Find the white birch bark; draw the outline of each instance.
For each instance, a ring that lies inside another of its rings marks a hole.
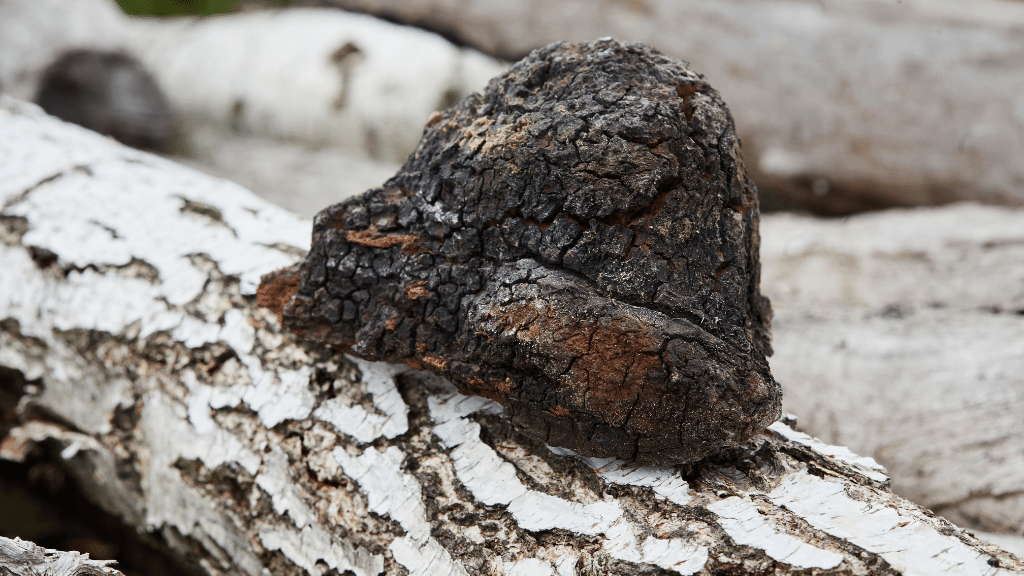
[[[34,98],[44,69],[65,51],[75,49],[119,50],[127,47],[127,19],[115,2],[106,0],[77,0],[70,2],[63,0],[3,0],[0,4],[0,92],[26,101]]]
[[[506,66],[474,50],[457,47],[436,34],[338,10],[298,8],[280,11],[261,11],[199,19],[133,19],[127,29],[131,50],[148,66],[190,128],[214,125],[237,133],[265,136],[317,146],[335,145],[366,158],[400,164],[415,149],[425,124],[433,112],[452,106],[470,92],[481,89]]]
[[[876,457],[889,469],[895,491],[951,519],[987,530],[1024,535],[1024,328],[1024,210],[962,204],[939,208],[890,211],[838,220],[826,220],[790,215],[766,215],[762,228],[763,290],[772,300],[776,314],[773,329],[776,353],[771,360],[773,373],[785,387],[785,408],[801,415],[801,424],[814,435]]]
[[[29,444],[46,440],[63,446],[61,457],[95,501],[140,530],[160,534],[176,553],[192,558],[209,574],[447,574],[651,574],[662,568],[683,575],[723,571],[784,574],[1022,574],[1024,562],[888,491],[888,478],[874,461],[810,438],[781,423],[716,461],[673,469],[634,468],[623,462],[589,459],[530,442],[507,427],[492,402],[459,396],[445,381],[406,368],[369,363],[306,345],[281,332],[273,315],[254,306],[253,291],[260,275],[294,261],[307,245],[310,225],[228,182],[216,180],[42,115],[32,106],[0,99],[0,270],[0,365],[19,371],[35,385],[20,403],[23,420],[2,443],[2,457],[17,459]]]
[[[688,61],[720,90],[736,118],[751,173],[763,189],[771,189],[799,205],[840,212],[883,206],[933,204],[963,199],[1022,206],[1024,174],[1024,61],[1021,56],[1024,4],[1009,0],[946,1],[942,0],[684,0],[536,0],[509,2],[502,0],[332,0],[334,4],[378,14],[450,34],[484,50],[514,58],[554,40],[580,41],[608,35],[624,40],[647,42],[667,53]],[[372,175],[378,166],[356,160],[398,163],[414,148],[426,117],[467,91],[480,88],[503,65],[423,31],[331,10],[284,10],[169,23],[127,20],[110,0],[6,0],[0,4],[0,89],[26,99],[33,95],[40,70],[62,50],[73,47],[125,48],[143,58],[188,120],[188,147],[211,172],[243,180],[267,196],[281,185],[273,175],[296,165],[305,176],[296,185],[304,193],[353,165]],[[256,170],[238,166],[247,149],[218,154],[216,142],[232,132],[247,138],[282,138],[293,144],[336,147],[356,156],[338,168],[311,155],[300,161],[278,160],[263,151],[271,143],[255,141]],[[314,183],[307,174],[330,173]],[[276,170],[260,169],[270,158]]]
[[[325,197],[338,198],[359,193],[389,177],[416,146],[429,115],[454,103],[470,92],[481,88],[506,65],[473,50],[459,47],[432,33],[334,9],[301,9],[247,13],[208,18],[127,18],[112,0],[3,0],[0,4],[0,91],[25,100],[34,98],[43,69],[66,50],[80,48],[126,51],[141,60],[167,95],[179,121],[180,138],[174,147],[179,159],[206,172],[241,183],[293,211],[312,217]]]
[[[121,572],[111,567],[112,561],[90,559],[89,555],[71,551],[60,551],[44,548],[18,538],[11,539],[0,536],[0,569],[5,576],[123,576]]]
[[[607,35],[625,41],[642,41],[690,63],[719,90],[735,116],[749,170],[759,185],[777,187],[798,203],[841,212],[881,206],[943,203],[958,199],[1024,205],[1024,111],[1023,4],[1008,0],[949,1],[945,0],[534,0],[327,0],[330,4],[444,32],[486,52],[514,60],[554,40],[584,41]]]

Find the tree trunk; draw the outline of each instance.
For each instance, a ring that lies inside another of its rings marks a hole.
[[[447,382],[409,368],[367,362],[305,344],[282,332],[274,315],[255,306],[254,290],[260,275],[295,262],[307,247],[310,224],[260,200],[239,186],[207,177],[45,116],[31,105],[0,99],[0,199],[3,236],[0,246],[0,363],[32,381],[18,408],[19,423],[3,441],[2,457],[17,460],[32,443],[53,442],[91,499],[139,530],[160,534],[171,549],[209,574],[516,574],[525,575],[697,573],[806,574],[1024,574],[1023,562],[888,491],[888,479],[875,461],[815,440],[779,422],[751,441],[696,464],[672,468],[635,468],[621,461],[587,459],[536,443],[514,432],[491,401],[459,396]]]

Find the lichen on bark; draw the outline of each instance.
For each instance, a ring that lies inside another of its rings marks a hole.
[[[430,120],[418,148],[395,177],[360,196],[326,208],[315,218],[312,249],[300,265],[267,278],[262,288],[287,327],[300,335],[372,360],[404,363],[448,377],[462,392],[498,400],[512,424],[531,437],[587,455],[661,464],[688,462],[749,438],[778,418],[782,391],[769,372],[770,306],[759,290],[757,190],[744,172],[733,122],[718,93],[686,65],[645,46],[604,39],[584,44],[557,43],[535,51],[479,92]]]

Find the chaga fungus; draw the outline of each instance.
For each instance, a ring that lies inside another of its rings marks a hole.
[[[496,400],[513,426],[531,437],[587,455],[664,465],[694,461],[724,446],[747,440],[780,417],[781,389],[768,370],[771,307],[759,288],[757,191],[744,172],[733,122],[719,94],[686,65],[645,46],[604,39],[584,44],[557,43],[535,51],[485,88],[431,120],[415,153],[385,185],[323,210],[315,217],[312,248],[300,265],[267,277],[262,288],[286,327],[299,335],[371,360],[404,363],[445,376],[463,392]]]

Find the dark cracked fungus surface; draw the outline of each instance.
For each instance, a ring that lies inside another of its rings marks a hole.
[[[759,291],[758,210],[755,186],[745,175],[733,122],[718,93],[684,64],[643,45],[604,39],[584,44],[556,43],[534,52],[476,94],[429,120],[418,149],[384,185],[325,209],[315,217],[312,248],[300,265],[266,276],[259,292],[261,304],[280,313],[285,326],[299,335],[374,361],[401,362],[448,377],[462,392],[499,401],[513,426],[533,438],[587,455],[664,465],[694,461],[724,446],[749,439],[779,418],[782,391],[768,369],[771,306]]]

